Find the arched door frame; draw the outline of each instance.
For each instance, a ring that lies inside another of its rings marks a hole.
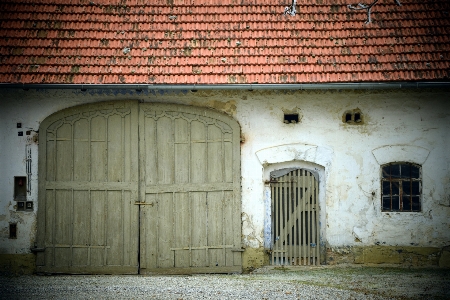
[[[333,151],[326,147],[300,143],[296,144],[291,144],[275,146],[261,149],[255,152],[263,168],[262,175],[262,181],[264,182],[263,195],[265,209],[264,224],[264,247],[269,250],[272,244],[271,237],[271,203],[270,178],[270,173],[274,171],[288,168],[303,169],[312,172],[318,181],[319,189],[319,218],[320,226],[319,231],[321,251],[321,262],[325,260],[326,228],[326,185],[333,156]]]

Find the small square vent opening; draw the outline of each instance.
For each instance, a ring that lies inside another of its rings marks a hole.
[[[346,123],[350,125],[360,125],[364,124],[364,116],[362,112],[361,112],[359,108],[354,109],[345,111],[342,117],[342,122]]]
[[[299,121],[299,115],[297,114],[284,114],[284,123],[288,124],[293,123],[298,123]]]
[[[347,123],[352,121],[352,114],[350,113],[346,113],[345,116],[345,122],[347,122]]]

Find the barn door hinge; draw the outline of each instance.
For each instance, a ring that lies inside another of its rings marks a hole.
[[[231,249],[232,252],[243,252],[246,250],[243,248],[239,248],[241,249],[237,248]]]
[[[33,247],[35,248],[30,248],[31,252],[35,253],[40,252],[44,252],[46,248],[41,248]]]
[[[133,204],[138,205],[148,205],[153,206],[154,205],[153,202],[136,202]]]

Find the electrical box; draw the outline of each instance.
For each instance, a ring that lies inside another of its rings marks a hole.
[[[14,199],[17,203],[16,208],[17,211],[32,211],[33,209],[33,202],[31,201],[27,201],[27,177],[23,176],[17,176],[15,177],[14,178]]]
[[[22,176],[18,177],[14,177],[14,200],[17,201],[26,201],[27,189],[26,178],[25,176]]]

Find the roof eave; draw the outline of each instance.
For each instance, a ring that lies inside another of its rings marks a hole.
[[[13,83],[0,83],[0,88],[21,89],[27,90],[32,89],[61,89],[88,90],[94,89],[127,90],[189,90],[193,91],[202,90],[356,90],[404,89],[441,88],[450,88],[450,82],[363,82],[361,83],[319,83],[307,84],[303,83],[299,84],[212,84],[35,84]]]

